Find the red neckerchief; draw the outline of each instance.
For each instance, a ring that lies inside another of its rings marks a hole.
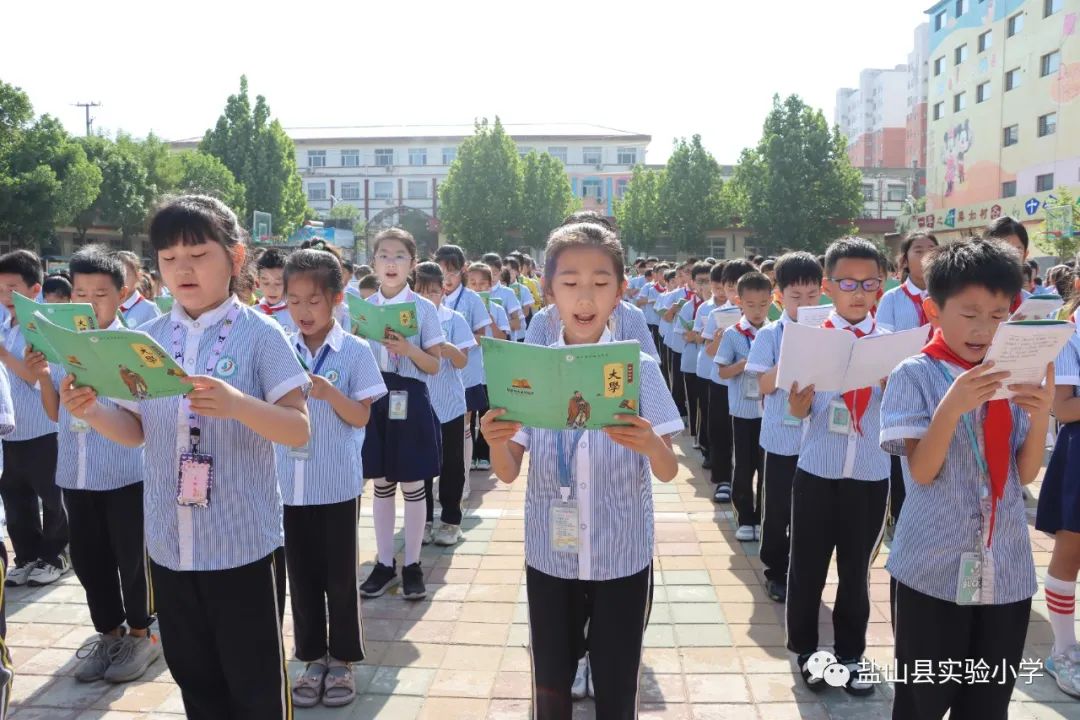
[[[872,395],[872,387],[865,387],[846,392],[842,395],[845,405],[852,417],[853,425],[860,436],[863,434],[861,420],[869,405]],[[857,338],[865,337],[874,331],[873,326],[870,333],[861,330],[853,325],[850,325],[845,329],[855,334]],[[822,328],[836,329],[830,318],[823,323]]]
[[[746,327],[743,326],[743,318],[736,324],[736,328],[739,333],[746,337],[752,342],[756,336],[756,330],[752,324],[747,323]]]
[[[907,287],[907,283],[906,282],[900,286],[902,291],[911,301],[915,306],[918,316],[920,326],[927,325],[929,321],[925,312],[923,305],[923,299],[921,296],[913,294]]]
[[[701,305],[705,302],[704,299],[694,295],[692,300],[693,304],[693,309],[692,318],[696,319],[697,314]]]
[[[284,301],[276,305],[272,306],[265,302],[265,298],[259,302],[258,308],[268,315],[272,315],[277,312],[287,309],[287,305]]]
[[[653,286],[655,291],[663,293],[665,291],[664,290],[660,284],[659,282],[654,282]]]
[[[1009,400],[1001,399],[988,401],[986,417],[983,424],[984,450],[990,478],[992,500],[988,544],[992,541],[997,505],[1003,496],[1005,484],[1009,473],[1011,448],[1010,440],[1013,424]],[[977,365],[958,356],[946,343],[941,330],[937,328],[931,341],[923,348],[922,352],[932,358],[955,365],[965,370],[969,370]]]
[[[1015,313],[1019,308],[1023,302],[1023,294],[1021,290],[1015,297],[1010,307],[1010,314]]]
[[[122,305],[120,307],[121,312],[126,314],[141,302],[145,299],[140,295],[136,299],[131,305],[126,307]]]

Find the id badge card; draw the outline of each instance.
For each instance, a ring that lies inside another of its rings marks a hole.
[[[789,427],[799,427],[802,423],[801,419],[797,418],[789,413],[790,412],[785,412],[782,419],[782,425]]]
[[[90,425],[83,420],[78,418],[72,417],[69,424],[69,430],[74,433],[88,433],[91,429]]]
[[[744,397],[747,399],[757,400],[761,398],[760,388],[758,380],[758,375],[754,374],[749,374],[743,373],[743,385]]]
[[[390,420],[406,420],[408,409],[408,391],[391,391],[389,394],[389,405],[388,416]]]
[[[850,434],[851,420],[850,413],[842,399],[836,399],[831,402],[828,409],[828,431],[836,433],[846,435]]]
[[[970,551],[961,554],[957,585],[956,604],[961,605],[976,605],[981,603],[982,593],[982,564],[983,560],[980,552]]]
[[[552,501],[549,514],[551,529],[551,546],[553,551],[562,553],[577,554],[578,550],[578,521],[577,504],[573,501],[564,501],[557,499]]]
[[[188,452],[181,454],[178,480],[177,503],[182,506],[201,507],[208,507],[213,481],[213,460],[211,456],[199,453]]]
[[[305,444],[304,446],[289,448],[288,453],[288,457],[298,460],[307,460],[310,456],[310,444]]]

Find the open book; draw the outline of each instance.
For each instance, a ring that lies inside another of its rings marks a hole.
[[[1010,375],[993,399],[1011,398],[1013,393],[1007,389],[1010,384],[1040,384],[1045,378],[1047,365],[1054,361],[1076,330],[1076,326],[1069,322],[1053,320],[1030,320],[1000,323],[983,361],[993,361],[995,365],[992,372],[1008,371]]]
[[[798,324],[812,327],[820,327],[833,311],[834,307],[831,303],[822,305],[799,307],[797,311],[797,320]]]
[[[732,308],[714,309],[710,315],[713,319],[716,329],[716,335],[721,335],[727,328],[736,324],[742,318],[742,310],[738,307],[732,307]]]
[[[419,332],[416,307],[415,302],[408,302],[383,305],[376,305],[358,296],[347,294],[346,298],[353,327],[351,332],[366,339],[382,342],[386,337],[387,331],[393,331],[404,337],[411,337]]]
[[[42,336],[60,359],[60,363],[76,380],[77,387],[92,387],[99,396],[132,401],[182,395],[192,387],[179,381],[186,374],[172,357],[146,333],[135,330],[90,330],[83,332],[75,332],[51,323],[40,312],[34,315]]]
[[[50,322],[73,332],[79,332],[97,328],[96,315],[91,304],[85,303],[39,303],[14,291],[13,298],[17,320],[23,331],[27,344],[36,351],[42,352],[50,363],[58,364],[62,361],[50,345],[44,341],[34,314],[39,312]]]
[[[789,391],[795,382],[802,389],[814,384],[816,391],[834,391],[843,392],[876,385],[889,374],[902,361],[920,352],[927,340],[929,328],[923,327],[905,331],[860,338],[848,330],[813,327],[801,324],[801,317],[799,323],[789,323],[784,331],[777,373],[776,386]]]
[[[484,337],[481,342],[490,406],[508,410],[502,419],[519,422],[526,426],[553,429],[585,428],[593,429],[620,424],[613,417],[618,414],[638,415],[641,350],[638,341],[616,342],[585,345],[544,347]]]
[[[501,306],[503,305],[503,301],[500,298],[492,297],[490,291],[482,291],[477,294],[482,298],[486,309],[490,310],[490,303],[494,303]]]
[[[1033,295],[1024,300],[1018,308],[1010,317],[1010,321],[1039,320],[1053,317],[1064,306],[1064,300],[1059,296],[1051,294]]]

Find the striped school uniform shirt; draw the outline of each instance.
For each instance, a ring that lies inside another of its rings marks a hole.
[[[762,405],[757,384],[757,374],[745,371],[728,380],[729,394],[729,411],[731,416],[746,419],[757,419],[762,417]],[[753,340],[742,333],[748,332],[756,335],[757,331],[743,316],[736,325],[724,329],[714,362],[717,366],[724,365],[731,365],[749,357]],[[747,397],[746,387],[752,382],[756,397]]]
[[[642,570],[652,562],[654,546],[653,507],[650,463],[646,457],[616,444],[601,430],[587,430],[579,435],[571,430],[554,430],[525,427],[512,438],[529,452],[529,464],[525,504],[525,562],[535,569],[558,578],[600,581],[626,577]],[[642,352],[640,359],[639,413],[652,424],[655,432],[662,436],[678,434],[683,428],[683,423],[656,361]],[[577,553],[555,552],[551,546],[550,508],[553,502],[561,502],[559,475],[561,465],[571,468],[570,500],[577,503],[579,525]],[[600,342],[611,341],[612,334],[606,331]]]
[[[920,302],[926,297],[926,291],[918,288],[908,279],[900,286],[886,292],[880,300],[876,313],[876,322],[885,330],[892,332],[898,332],[916,328],[922,325],[917,307],[912,299],[905,293],[905,289]]]
[[[59,407],[58,424],[58,450],[56,472],[56,486],[66,489],[100,491],[111,491],[143,481],[143,448],[128,448],[107,439],[71,415],[62,402]],[[62,380],[68,373],[63,366],[50,364],[50,373],[53,386],[59,393]],[[106,407],[117,407],[116,403],[107,398],[99,398],[99,402]],[[122,325],[118,317],[107,329],[111,330],[122,329]]]
[[[58,426],[48,418],[44,410],[38,384],[30,385],[13,372],[9,372],[10,387],[16,420],[16,428],[3,440],[14,442],[30,440],[58,431]],[[4,337],[3,342],[8,351],[17,359],[24,359],[26,342],[20,326],[11,324],[13,316],[10,316],[3,326]]]
[[[520,322],[521,328],[517,331],[512,331],[510,339],[516,340],[520,337],[524,338],[525,326],[525,320],[521,305],[520,298],[512,289],[500,283],[492,285],[490,292],[490,296],[502,301],[508,316],[512,318],[516,315],[520,317]]]
[[[386,298],[381,289],[370,297],[369,301],[377,305],[389,305],[414,301],[416,310],[419,333],[406,338],[409,343],[426,350],[445,341],[436,307],[427,299],[415,293],[405,285],[398,294],[391,298]],[[405,377],[425,382],[429,376],[412,361],[404,357],[392,355],[381,342],[371,341],[371,348],[375,355],[381,369]]]
[[[716,307],[715,299],[711,296],[699,308],[694,318],[693,331],[700,335],[704,332],[707,321],[711,313]],[[705,351],[705,342],[698,344],[698,351],[694,371],[699,378],[707,380],[712,370],[712,359]]]
[[[766,451],[776,455],[793,456],[798,455],[804,421],[791,419],[785,422],[785,418],[790,418],[789,409],[789,391],[778,387],[773,393],[764,396],[764,404],[759,445]],[[758,331],[747,360],[746,371],[761,374],[767,372],[777,365],[784,331],[787,324],[794,321],[785,311],[779,319],[767,325]]]
[[[462,378],[462,370],[456,369],[448,358],[444,357],[440,359],[439,372],[426,378],[432,406],[441,424],[464,415],[466,411],[465,388]],[[448,342],[469,355],[479,350],[470,350],[478,345],[465,317],[442,304],[438,308],[438,315],[443,334]]]
[[[803,433],[799,451],[798,469],[826,479],[851,479],[863,481],[880,481],[889,477],[891,461],[888,454],[882,451],[878,441],[882,392],[879,384],[872,387],[870,403],[861,418],[862,436],[850,425],[847,435],[828,430],[830,406],[833,401],[843,402],[842,394],[837,392],[815,392],[810,414],[803,424]],[[885,333],[875,324],[873,316],[869,316],[854,327],[872,336]],[[851,325],[834,312],[828,317],[837,328],[846,330]]]
[[[655,304],[659,299],[661,295],[664,291],[657,288],[656,283],[647,283],[642,288],[638,296],[639,299],[643,298],[649,301],[642,309],[645,314],[647,324],[651,326],[658,325],[660,319],[656,311]]]
[[[442,304],[450,309],[463,315],[473,333],[478,333],[484,328],[491,324],[491,319],[482,299],[478,294],[461,284],[454,292],[444,296]]]
[[[298,328],[293,320],[288,308],[288,302],[284,299],[279,303],[271,305],[264,297],[254,306],[256,310],[271,318],[281,326],[287,335],[290,335],[298,332]]]
[[[981,529],[988,530],[988,516],[980,509],[982,489],[989,487],[980,470],[964,424],[958,423],[938,476],[927,486],[912,481],[906,455],[905,439],[923,439],[936,409],[952,385],[935,361],[922,353],[900,363],[890,376],[881,410],[880,448],[902,458],[906,496],[886,567],[894,578],[917,591],[952,603],[956,600],[961,554],[976,550],[976,538]],[[1003,496],[997,508],[991,548],[993,560],[993,597],[982,597],[984,603],[1001,604],[1016,602],[1029,598],[1038,590],[1024,501],[1015,458],[1028,433],[1030,423],[1024,410],[1010,403],[1013,425],[1009,470]],[[983,435],[980,416],[985,413],[985,407],[968,415],[981,446]],[[964,370],[945,364],[953,378]]]
[[[729,302],[717,308],[713,308],[705,320],[702,335],[707,343],[715,339],[719,329],[717,312],[741,313],[735,305]],[[705,351],[704,347],[699,353],[699,377],[701,369],[705,369],[707,379],[719,385],[730,386],[729,381],[720,378],[715,360],[716,355],[710,355]],[[706,357],[704,368],[700,365],[702,356]],[[719,350],[718,346],[717,355]]]
[[[342,328],[351,327],[351,319],[347,302],[343,300],[343,302],[337,305],[333,313],[335,319]]]
[[[612,313],[612,335],[616,341],[637,340],[643,351],[659,363],[659,356],[654,340],[645,320],[643,311],[624,301],[620,301]],[[548,347],[561,339],[561,321],[556,307],[552,304],[544,307],[535,314],[526,334],[525,343]]]
[[[463,372],[463,384],[465,388],[471,388],[478,385],[486,385],[486,376],[484,370],[482,350],[478,348],[469,352],[467,364]],[[509,320],[505,310],[499,304],[491,303],[491,314],[495,320],[495,326],[506,334],[510,332]],[[486,337],[492,337],[492,326],[489,319],[488,325],[483,328],[483,332]]]
[[[1068,342],[1060,352],[1055,361],[1055,385],[1073,385],[1073,397],[1080,396],[1080,333],[1074,333]]]
[[[657,313],[659,320],[658,324],[661,341],[667,347],[671,348],[671,336],[673,329],[674,323],[663,319],[666,313],[683,293],[682,288],[669,291],[661,295],[657,302],[656,307]]]
[[[6,438],[15,428],[15,421],[14,406],[8,372],[6,366],[0,365],[0,438]],[[3,461],[3,444],[0,442],[0,475],[2,475]],[[4,525],[0,523],[0,543],[5,539]]]
[[[309,397],[307,401],[311,438],[299,457],[296,451],[285,446],[275,444],[277,477],[285,505],[295,506],[332,504],[357,498],[363,489],[362,452],[365,430],[351,425],[341,419],[328,401]],[[386,394],[387,390],[371,349],[366,340],[345,332],[336,320],[322,345],[313,355],[299,334],[289,337],[295,352],[310,371],[314,371],[316,363],[325,348],[330,347],[317,373],[354,401],[376,400]]]
[[[674,323],[674,337],[677,338],[676,345],[682,347],[676,351],[681,352],[680,369],[683,373],[696,374],[698,357],[701,347],[701,343],[690,343],[686,341],[685,336],[687,325],[693,327],[695,320],[695,310],[694,301],[690,300],[679,310]],[[698,308],[704,308],[706,303],[702,302]]]
[[[265,557],[283,544],[282,505],[277,479],[274,447],[271,442],[236,420],[202,416],[199,452],[213,456],[214,482],[208,508],[181,506],[177,504],[177,477],[180,453],[189,451],[189,423],[180,396],[119,404],[141,415],[145,441],[144,506],[147,551],[155,562],[175,571],[207,571],[235,568]],[[311,384],[282,328],[275,321],[232,296],[218,307],[192,320],[177,302],[168,314],[140,328],[172,353],[174,329],[178,331],[181,351],[176,361],[190,374],[204,374],[212,349],[232,308],[239,312],[212,374],[246,394],[273,404],[296,388],[306,392]]]
[[[143,297],[139,291],[135,291],[120,305],[119,310],[123,318],[124,324],[129,328],[136,328],[160,316],[161,312],[155,303]]]

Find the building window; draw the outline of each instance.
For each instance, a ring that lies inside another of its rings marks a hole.
[[[1054,190],[1054,173],[1049,173],[1036,176],[1036,192],[1044,192]]]
[[[387,148],[377,148],[375,151],[375,162],[376,166],[392,166],[394,163],[394,153],[393,149]]]
[[[933,65],[933,73],[935,77],[942,74],[944,66],[945,58],[946,57],[942,56],[935,59]]]
[[[426,148],[410,148],[408,152],[409,162],[409,166],[425,166],[427,163],[427,153]]]
[[[1062,0],[1044,0],[1044,17],[1048,17],[1058,12],[1062,9]]]
[[[980,53],[984,52],[992,47],[993,41],[992,31],[989,30],[978,36],[978,52]]]
[[[955,5],[955,17],[958,18],[965,14],[969,8],[969,0],[956,0]]]
[[[939,31],[943,28],[947,19],[947,10],[943,10],[934,15],[934,30]]]
[[[343,182],[341,185],[341,199],[347,201],[357,201],[361,200],[361,184],[358,182]]]
[[[944,102],[937,102],[933,107],[933,120],[939,120],[943,117],[944,113]]]
[[[1014,69],[1007,71],[1005,75],[1005,88],[1006,92],[1010,91],[1020,86],[1021,80],[1020,68],[1014,68]]]
[[[582,152],[583,154],[583,164],[588,165],[598,165],[602,164],[602,147],[584,147]]]
[[[1057,72],[1060,67],[1060,51],[1054,51],[1041,57],[1040,68],[1040,76],[1044,77]]]
[[[442,149],[442,164],[447,166],[452,164],[456,158],[457,154],[457,147],[448,147]]]
[[[1024,26],[1024,15],[1022,12],[1010,17],[1007,22],[1007,37],[1012,37],[1021,32]]]
[[[954,95],[954,112],[958,112],[963,111],[966,107],[966,92],[961,92]]]
[[[518,146],[518,153],[520,158],[524,158],[533,151],[533,148],[529,146]]]
[[[360,152],[356,149],[344,149],[340,151],[341,167],[358,167],[360,164]]]
[[[326,183],[312,183],[307,186],[308,193],[307,193],[309,201],[325,201],[327,198],[327,187]]]
[[[622,165],[635,165],[637,162],[637,152],[636,148],[629,147],[619,147],[617,151],[617,164]]]
[[[986,81],[976,86],[976,102],[981,103],[987,100],[991,97],[991,91],[990,82]]]
[[[968,53],[968,47],[966,43],[955,48],[954,53],[954,65],[960,65],[967,59]]]
[[[564,146],[553,146],[547,148],[547,153],[564,164],[567,164],[567,158],[568,148]]]
[[[1038,117],[1038,136],[1041,137],[1051,135],[1056,133],[1057,120],[1056,113],[1049,113]]]
[[[596,200],[600,200],[602,196],[602,181],[599,179],[585,179],[582,183],[582,196],[585,198],[592,198]]]
[[[727,238],[723,236],[709,238],[710,250],[709,255],[715,259],[720,260],[726,259],[727,249]]]
[[[407,198],[413,200],[428,199],[428,181],[420,180],[418,181],[409,181],[407,184]]]
[[[387,200],[392,199],[393,193],[393,181],[375,181],[373,184],[373,198],[378,199]]]
[[[1017,190],[1017,185],[1016,181],[1007,181],[1002,183],[1002,188],[1001,192],[1003,198],[1011,198],[1016,196]]]
[[[1019,125],[1010,125],[1012,126],[1005,127],[1003,131],[1003,146],[1008,147],[1017,144],[1019,141]]]
[[[622,199],[626,192],[628,186],[629,180],[628,178],[621,178],[616,180],[615,187],[615,194],[618,199]]]
[[[903,202],[907,195],[906,188],[905,186],[889,185],[887,192],[887,202]]]
[[[874,200],[874,188],[873,184],[863,183],[862,188],[863,200],[868,202]]]
[[[308,168],[325,167],[326,165],[326,150],[307,150]]]

